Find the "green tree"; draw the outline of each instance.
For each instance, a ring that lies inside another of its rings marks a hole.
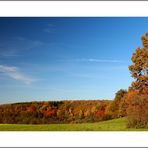
[[[121,111],[121,103],[124,101],[121,101],[125,98],[124,97],[127,93],[127,91],[123,89],[119,89],[121,90],[117,91],[114,99],[106,108],[105,114],[109,116],[111,117],[109,118],[116,118],[121,116],[120,109]]]

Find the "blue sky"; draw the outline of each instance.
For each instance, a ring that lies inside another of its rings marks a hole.
[[[122,88],[127,89],[133,79],[131,77],[127,66],[131,64],[131,55],[139,45],[141,48],[141,41],[140,39],[143,34],[148,31],[148,18],[119,18],[115,17],[113,18],[93,17],[63,18],[65,17],[57,18],[53,17],[49,18],[33,18],[0,18],[0,103],[19,102],[29,101],[50,100],[97,99],[113,99],[116,91]]]

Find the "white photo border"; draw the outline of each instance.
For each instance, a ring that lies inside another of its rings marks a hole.
[[[147,12],[148,5],[148,1],[143,2],[137,1],[133,2],[133,1],[92,1],[61,1],[39,1],[35,2],[31,1],[0,1],[0,16],[3,17],[148,17],[148,10]],[[109,132],[111,131],[105,132],[61,132],[55,131],[57,132],[0,132],[0,147],[148,147],[148,132]]]

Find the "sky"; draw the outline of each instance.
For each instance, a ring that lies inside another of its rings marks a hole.
[[[137,47],[142,47],[141,40],[141,36],[147,32],[148,18],[127,17],[58,17],[34,17],[36,18],[28,17],[20,18],[10,17],[1,17],[0,20],[0,103],[39,101],[54,100],[74,100],[113,99],[116,92],[120,89],[128,89],[128,88],[133,80],[128,69],[128,65],[132,64],[131,59],[132,54]]]

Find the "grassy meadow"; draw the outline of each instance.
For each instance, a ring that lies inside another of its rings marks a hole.
[[[116,119],[105,121],[103,121],[95,123],[90,123],[72,124],[47,124],[41,125],[23,124],[0,124],[0,131],[148,131],[148,129],[142,128],[143,129],[128,128],[126,127],[127,119],[125,118],[118,118],[120,119]]]

